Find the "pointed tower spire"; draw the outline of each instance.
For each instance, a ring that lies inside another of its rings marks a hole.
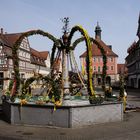
[[[140,13],[139,11],[139,15],[138,24],[137,35],[139,38],[140,40]]]
[[[101,39],[101,30],[102,32],[100,25],[99,27],[99,22],[97,22],[97,26],[95,28],[95,39]]]

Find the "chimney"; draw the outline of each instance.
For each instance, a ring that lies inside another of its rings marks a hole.
[[[108,46],[110,49],[111,51],[112,49],[112,45],[108,45]]]
[[[1,28],[1,34],[3,34],[3,28]]]

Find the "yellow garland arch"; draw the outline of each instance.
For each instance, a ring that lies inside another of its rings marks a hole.
[[[106,53],[102,46],[100,45],[98,41],[92,38],[90,38],[90,41],[97,45],[97,46],[100,50],[103,57],[103,68],[102,75],[103,87],[105,87],[105,81],[106,75],[107,65],[106,67],[107,63],[107,58]],[[79,39],[75,40],[72,46],[72,49],[76,49],[74,48],[81,42],[85,40],[84,37],[80,37],[82,38],[77,38]]]
[[[73,27],[68,38],[68,41],[69,45],[67,46],[70,46],[72,37],[76,31],[79,31],[84,37],[86,43],[87,51],[87,62],[89,66],[88,68],[87,66],[87,70],[88,84],[88,94],[91,96],[95,96],[95,92],[93,88],[92,81],[92,47],[91,43],[90,38],[86,30],[82,28],[84,27],[81,26],[77,26]]]

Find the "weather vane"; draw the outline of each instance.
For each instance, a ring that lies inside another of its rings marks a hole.
[[[63,17],[65,18],[61,19],[64,24],[63,28],[62,29],[63,33],[66,34],[64,33],[69,33],[69,17]]]

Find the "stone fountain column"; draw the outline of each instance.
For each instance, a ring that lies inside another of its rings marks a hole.
[[[70,99],[70,94],[69,87],[70,89],[69,80],[69,74],[68,69],[69,71],[68,64],[68,54],[67,54],[65,49],[61,52],[63,52],[62,59],[63,59],[62,64],[62,77],[63,83],[64,97],[65,101],[66,100]]]
[[[70,89],[69,78],[69,69],[68,62],[69,64],[68,59],[68,53],[66,52],[67,44],[68,34],[66,33],[65,32],[62,38],[63,40],[64,47],[62,51],[62,73],[63,87],[64,96],[64,100],[69,100],[70,98],[70,94],[69,87]]]

